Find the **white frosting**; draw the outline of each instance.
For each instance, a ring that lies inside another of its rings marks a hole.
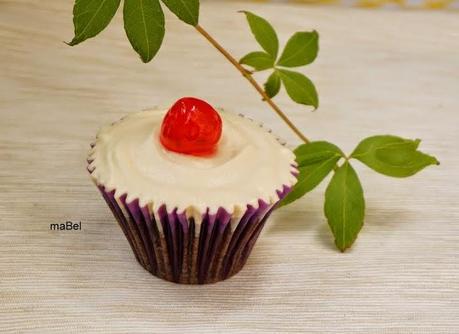
[[[275,137],[254,122],[243,117],[225,111],[220,112],[223,124],[223,131],[216,153],[209,157],[199,157],[175,153],[164,149],[159,140],[159,133],[162,120],[166,111],[151,110],[131,114],[113,125],[102,128],[99,132],[94,146],[89,153],[91,175],[96,184],[102,185],[108,190],[116,189],[116,197],[126,194],[128,203],[137,198],[142,206],[148,204],[154,212],[163,204],[167,205],[168,210],[177,207],[179,212],[186,210],[191,216],[209,209],[213,213],[220,207],[224,207],[229,213],[243,212],[248,204],[258,207],[258,200],[261,199],[268,203],[274,203],[279,199],[276,190],[282,190],[284,185],[290,186],[296,183],[296,179],[291,173],[296,171],[293,152],[278,143]]]

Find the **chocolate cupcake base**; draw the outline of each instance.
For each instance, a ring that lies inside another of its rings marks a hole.
[[[152,213],[147,206],[141,207],[137,199],[129,203],[126,202],[126,194],[116,199],[114,190],[108,191],[102,185],[98,187],[129,242],[137,260],[147,271],[160,278],[168,281],[185,284],[201,284],[212,283],[224,280],[239,272],[246,262],[259,235],[267,219],[277,203],[269,204],[259,199],[257,208],[247,204],[247,209],[237,220],[223,208],[219,208],[215,215],[207,212],[202,215],[202,221],[196,222],[193,217],[187,218],[185,213],[178,213],[176,209],[168,211],[165,205],[161,206],[156,213]],[[282,190],[277,193],[282,199],[291,189],[285,185]]]

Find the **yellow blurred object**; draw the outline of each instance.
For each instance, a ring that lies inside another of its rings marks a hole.
[[[421,9],[429,9],[436,10],[440,9],[453,10],[459,10],[459,0],[252,0],[252,2],[258,2],[262,3],[275,2],[279,3],[283,2],[290,3],[319,4],[335,4],[368,8],[394,8]]]

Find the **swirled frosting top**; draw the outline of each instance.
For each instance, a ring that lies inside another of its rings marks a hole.
[[[277,191],[282,191],[284,186],[292,186],[296,181],[296,177],[291,173],[296,171],[293,152],[281,145],[276,138],[259,125],[244,117],[224,111],[220,112],[223,124],[223,131],[217,150],[213,155],[201,157],[179,154],[166,150],[161,144],[159,138],[161,123],[166,110],[151,110],[131,114],[114,124],[103,128],[98,133],[95,144],[89,154],[91,176],[96,183],[103,186],[108,190],[116,189],[116,197],[127,193],[127,202],[138,199],[141,205],[151,205],[154,210],[165,204],[168,209],[177,208],[179,212],[186,210],[203,213],[207,209],[213,213],[221,206],[231,213],[244,210],[248,204],[258,207],[258,199],[272,204],[279,199]]]

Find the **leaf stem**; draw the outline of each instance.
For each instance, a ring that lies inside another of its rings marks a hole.
[[[258,92],[261,96],[263,101],[265,101],[290,128],[304,143],[309,143],[309,139],[298,129],[286,115],[271,99],[265,92],[263,88],[257,83],[250,72],[240,65],[238,61],[225,49],[205,30],[199,25],[196,25],[195,27],[197,31],[213,45],[230,63],[234,65],[237,70],[243,75]]]

